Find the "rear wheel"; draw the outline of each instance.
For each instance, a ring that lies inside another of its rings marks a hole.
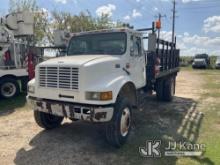
[[[0,84],[0,96],[7,99],[9,98],[13,98],[15,96],[20,92],[19,87],[17,80],[9,78],[3,78],[5,79],[1,81]]]
[[[170,77],[170,78],[163,80],[159,80],[157,83],[156,87],[156,91],[157,99],[160,101],[172,101],[173,97],[175,93],[175,77]]]
[[[41,127],[45,129],[52,129],[57,127],[60,126],[63,120],[63,117],[61,117],[57,116],[42,112],[38,111],[34,111],[34,117],[37,124]]]
[[[175,93],[175,78],[171,77],[172,78],[167,79],[164,84],[164,94],[163,99],[164,101],[168,101],[168,102],[172,101],[173,97]]]
[[[164,89],[164,80],[158,80],[156,84],[156,96],[158,101],[163,101]]]
[[[116,147],[121,147],[126,141],[129,135],[131,130],[132,114],[131,115],[132,107],[128,100],[124,98],[119,98],[116,104],[115,109],[114,115],[112,121],[106,125],[106,138],[108,142],[112,145]]]

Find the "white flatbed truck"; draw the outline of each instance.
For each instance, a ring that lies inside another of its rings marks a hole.
[[[132,112],[138,108],[138,100],[137,95],[139,91],[156,91],[158,100],[165,101],[171,101],[175,91],[175,81],[179,68],[179,50],[176,49],[176,44],[157,39],[153,26],[152,31],[147,37],[143,37],[143,32],[150,29],[135,30],[126,28],[84,32],[73,34],[69,42],[66,56],[52,59],[39,64],[36,68],[36,77],[28,83],[28,94],[27,98],[34,112],[34,117],[37,124],[46,129],[51,129],[59,126],[65,117],[73,120],[81,120],[93,123],[102,123],[105,128],[105,133],[107,141],[112,145],[118,147],[124,144],[130,133],[132,120]],[[144,51],[144,39],[148,39],[148,50]]]

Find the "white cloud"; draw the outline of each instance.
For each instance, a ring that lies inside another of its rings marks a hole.
[[[134,19],[138,17],[142,17],[142,14],[135,9],[133,9],[131,14],[129,15],[124,16],[123,19],[123,20],[128,21],[132,19],[133,18]]]
[[[110,17],[113,15],[113,11],[117,10],[116,9],[116,6],[112,4],[106,4],[108,5],[101,6],[97,8],[96,13],[98,16],[107,15]]]
[[[155,8],[154,6],[153,11],[157,12],[159,10],[156,6]]]
[[[184,49],[180,49],[180,54],[184,56],[194,56],[195,54],[208,53],[209,53],[207,50],[207,49],[195,47],[188,47]]]
[[[169,32],[165,31],[161,31],[160,34],[160,38],[167,41],[171,41],[172,39],[172,33],[170,30]]]
[[[177,46],[180,50],[180,54],[183,55],[190,55],[192,56],[199,53],[207,53],[211,55],[220,55],[220,46],[219,48],[220,42],[220,37],[212,37],[195,35],[191,35],[187,32],[185,32],[182,34],[177,35]],[[171,41],[172,33],[171,31],[161,31],[161,38],[165,40]]]
[[[132,18],[128,15],[127,15],[122,18],[126,21],[128,21]]]
[[[76,5],[78,4],[78,0],[53,0],[57,3],[60,3],[64,5],[68,3],[68,2],[73,3]]]
[[[184,36],[187,36],[185,37],[189,36],[189,33],[188,32],[184,32]]]
[[[213,17],[208,17],[208,18],[204,20],[203,30],[207,33],[208,32],[220,32],[220,16],[211,16]]]
[[[202,0],[182,0],[183,3],[195,2],[200,1]]]
[[[181,0],[183,4],[184,3],[194,2],[203,1],[201,0]],[[160,0],[164,2],[170,2],[174,0],[172,0]]]
[[[193,45],[198,47],[209,48],[210,48],[220,45],[220,37],[213,37],[215,38],[201,36],[195,35],[191,36],[187,36],[186,38],[186,36],[182,38],[182,41],[185,43]]]
[[[55,2],[59,3],[66,4],[68,0],[55,0]]]
[[[47,9],[45,8],[39,8],[38,12],[42,14],[43,16],[47,17],[48,21],[51,23],[55,22],[54,21],[54,19],[51,12]]]
[[[186,44],[186,49],[181,50],[183,51],[182,53],[192,55],[199,53],[206,53],[218,55],[216,53],[220,51],[219,44],[220,46],[220,37],[213,37],[215,38],[204,36],[200,36],[196,35],[190,36],[190,35],[188,36],[184,36],[179,42],[184,44],[185,46]],[[189,53],[190,51],[190,54]]]
[[[134,18],[141,17],[143,15],[135,9],[133,9],[132,14],[133,19]]]
[[[50,11],[45,8],[40,8],[39,11],[46,15],[48,17],[52,17],[52,15]]]

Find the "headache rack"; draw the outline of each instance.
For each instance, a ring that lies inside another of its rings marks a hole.
[[[142,39],[147,39],[148,41],[148,49],[149,50],[145,51],[146,62],[147,86],[152,89],[152,85],[157,81],[155,80],[171,75],[169,76],[176,74],[179,70],[179,69],[180,50],[176,48],[176,39],[175,37],[175,42],[171,42],[167,41],[157,38],[154,22],[152,24],[152,28],[137,29],[139,31],[145,32],[150,31],[152,32],[148,33],[142,33],[145,34]],[[158,70],[154,69],[157,67]]]
[[[147,61],[147,72],[152,73],[153,73],[151,79],[155,78],[154,79],[162,77],[168,74],[170,74],[174,72],[178,72],[179,70],[180,49],[176,49],[176,42],[174,43],[170,42],[160,39],[156,38],[156,34],[152,33],[154,34],[150,34],[148,40],[148,51],[146,52],[147,56],[146,55]],[[160,60],[159,68],[160,67],[158,74],[154,72],[155,68],[155,65],[157,65],[157,59],[161,59]]]

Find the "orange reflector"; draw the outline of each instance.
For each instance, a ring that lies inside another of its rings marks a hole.
[[[107,91],[109,92],[101,92],[100,99],[100,100],[104,100],[104,101],[108,100],[112,100],[112,91]]]
[[[159,21],[156,21],[156,27],[157,29],[161,29],[161,21],[157,20]]]

